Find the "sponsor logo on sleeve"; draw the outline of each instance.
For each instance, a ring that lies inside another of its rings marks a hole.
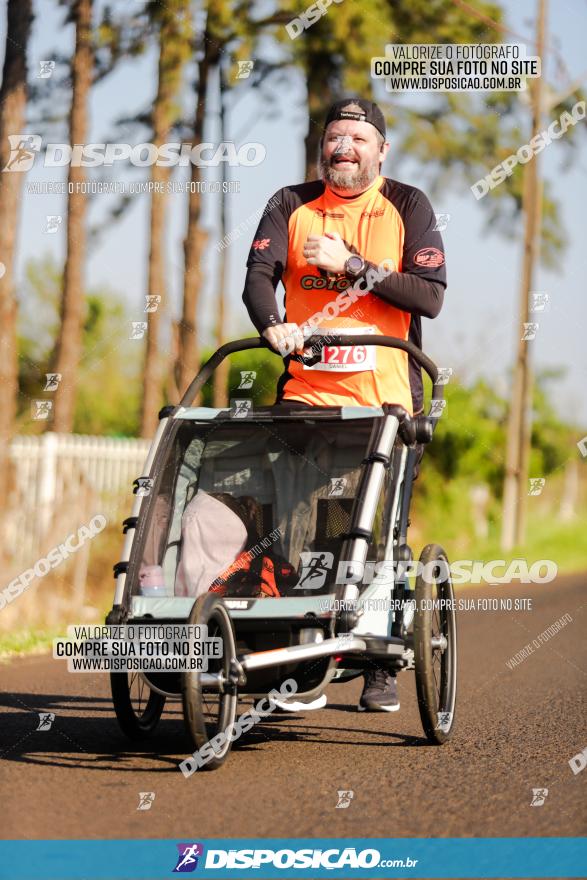
[[[435,268],[442,266],[445,262],[444,255],[439,249],[432,247],[427,247],[419,250],[414,257],[414,263],[417,265],[426,267]]]

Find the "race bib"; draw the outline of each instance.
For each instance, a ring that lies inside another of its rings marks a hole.
[[[321,351],[321,361],[312,366],[304,365],[304,370],[313,370],[345,372],[373,371],[376,367],[376,347],[363,345],[333,346],[326,344]],[[318,336],[333,336],[370,335],[375,333],[375,327],[359,328],[355,327],[349,328],[316,328],[313,335]]]

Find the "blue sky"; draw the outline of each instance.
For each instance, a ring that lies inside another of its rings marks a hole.
[[[435,211],[452,215],[444,235],[449,281],[444,310],[434,322],[424,321],[424,348],[440,365],[453,367],[466,382],[482,373],[494,379],[499,390],[506,393],[506,370],[511,366],[517,335],[517,305],[521,260],[521,240],[508,240],[485,229],[485,212],[467,188],[472,180],[434,200]],[[568,245],[556,271],[539,269],[533,289],[550,293],[550,311],[539,316],[540,327],[533,351],[536,368],[564,366],[568,373],[556,386],[556,406],[587,426],[587,344],[587,307],[584,292],[587,273],[584,222],[586,152],[584,136],[579,139],[580,153],[571,171],[562,173],[563,148],[557,141],[541,154],[542,170],[555,186]],[[229,137],[239,143],[257,140],[267,148],[266,159],[258,166],[230,168],[231,177],[241,183],[240,194],[228,196],[228,230],[233,229],[261,207],[278,188],[304,179],[303,139],[307,128],[304,87],[300,77],[293,73],[279,95],[280,115],[269,114],[256,95],[245,95],[228,121]],[[126,301],[134,319],[141,320],[146,286],[148,198],[136,196],[125,219],[107,228],[88,256],[87,282],[93,288],[107,287]],[[151,106],[155,88],[156,56],[152,53],[127,64],[93,90],[90,112],[91,128],[89,140],[100,143],[111,139],[115,119]],[[559,88],[585,74],[584,34],[587,27],[587,7],[583,3],[561,0],[550,5],[548,28],[550,49],[546,58],[546,79]],[[44,234],[46,214],[65,214],[65,196],[29,194],[23,198],[17,271],[21,278],[26,260],[50,251],[59,262],[63,260],[65,229],[54,235]],[[62,28],[63,12],[53,0],[37,0],[30,54],[31,75],[37,74],[39,61],[51,58],[56,50],[66,55],[73,46],[73,28]],[[177,315],[180,307],[182,243],[186,219],[186,195],[171,194],[168,202],[167,255],[168,292]],[[252,329],[241,302],[246,256],[254,231],[254,225],[227,249],[230,302],[230,335],[248,335]],[[518,35],[533,37],[534,0],[504,3],[507,25]],[[216,258],[206,260],[206,282],[201,319],[201,340],[207,343],[215,312]],[[419,186],[422,169],[408,160],[399,171],[394,168],[394,139],[390,130],[391,151],[382,173]],[[218,238],[218,195],[204,194],[204,219],[212,248]],[[64,179],[63,170],[35,167],[27,176],[27,182]],[[91,223],[96,222],[114,202],[114,196],[102,196],[91,206]],[[219,141],[215,119],[211,119],[205,140]],[[114,7],[132,9],[136,0],[118,0]],[[568,74],[562,74],[553,49],[563,58]],[[1,14],[0,41],[4,44],[5,13]],[[131,177],[118,170],[117,179],[130,181]],[[508,33],[503,39],[517,43],[517,37]],[[487,171],[497,163],[488,156]]]

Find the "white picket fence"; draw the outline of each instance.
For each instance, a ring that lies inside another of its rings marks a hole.
[[[132,483],[136,477],[141,476],[150,444],[144,440],[49,433],[38,436],[18,436],[11,443],[10,452],[13,465],[13,488],[9,502],[10,513],[5,537],[12,559],[28,563],[35,558],[57,528],[76,528],[84,522],[84,516],[102,513],[109,519],[132,507]]]

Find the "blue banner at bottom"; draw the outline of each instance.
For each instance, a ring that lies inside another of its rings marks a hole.
[[[0,878],[15,880],[155,880],[190,874],[195,878],[284,878],[387,878],[570,878],[584,878],[587,873],[587,838],[557,838],[379,839],[365,838],[343,839],[267,839],[93,840],[0,841]]]

